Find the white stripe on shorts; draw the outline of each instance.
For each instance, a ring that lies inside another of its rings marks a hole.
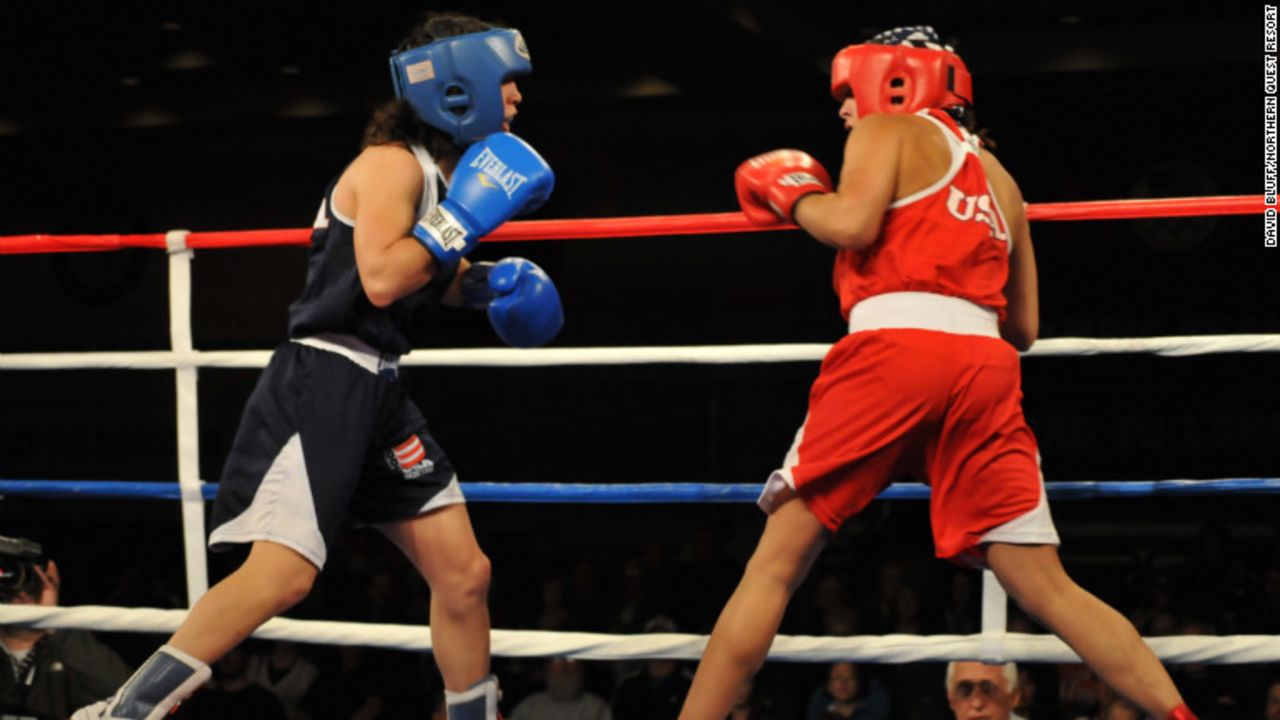
[[[256,540],[266,540],[286,546],[302,555],[319,569],[323,568],[327,554],[323,537],[320,531],[299,433],[295,433],[284,445],[261,480],[249,505],[241,514],[217,527],[209,537],[209,544],[252,542]]]

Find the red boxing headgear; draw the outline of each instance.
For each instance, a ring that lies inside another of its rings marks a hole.
[[[852,95],[856,100],[859,119],[871,113],[912,113],[925,108],[939,108],[972,104],[972,84],[970,75],[963,61],[948,49],[867,43],[849,46],[837,53],[833,61],[831,91],[835,100],[842,101]]]

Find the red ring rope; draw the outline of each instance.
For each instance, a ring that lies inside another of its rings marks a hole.
[[[782,224],[763,226],[751,224],[741,212],[587,219],[512,221],[483,239],[487,241],[527,241],[735,233],[792,229],[794,225]],[[1043,221],[1160,218],[1195,216],[1261,214],[1265,209],[1263,195],[1251,195],[1027,204],[1028,220]],[[165,235],[161,233],[119,235],[34,235],[0,236],[0,254],[14,254],[116,250],[126,248],[166,248]],[[310,229],[191,232],[186,239],[187,247],[195,249],[280,245],[306,245],[310,239]]]

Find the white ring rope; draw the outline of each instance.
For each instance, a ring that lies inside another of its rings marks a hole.
[[[839,660],[882,663],[932,662],[954,660],[970,660],[1063,663],[1080,663],[1079,657],[1054,636],[1009,633],[996,635],[901,635],[836,637],[776,636],[768,657],[773,661],[832,662]],[[700,659],[708,637],[688,634],[618,635],[570,632],[493,630],[491,655],[503,657],[535,657],[568,656],[589,660]],[[172,633],[187,615],[185,610],[96,606],[56,607],[24,605],[0,605],[0,623],[49,628],[80,628],[114,632]],[[432,648],[428,626],[296,620],[275,617],[252,634],[261,639],[335,645],[356,645],[429,652]],[[1280,662],[1280,636],[1240,635],[1236,636],[1179,636],[1144,638],[1164,662],[1232,664]]]
[[[545,366],[580,365],[777,363],[821,360],[831,345],[821,343],[786,344],[515,349],[502,348],[415,350],[402,359],[402,366]],[[230,351],[188,351],[173,351],[21,353],[0,353],[0,369],[45,370],[82,368],[119,369],[168,369],[198,367],[235,368],[265,368],[271,353],[266,350]],[[1038,341],[1024,356],[1035,357],[1146,353],[1174,357],[1221,353],[1280,352],[1280,334],[1237,334],[1138,338],[1051,338]]]

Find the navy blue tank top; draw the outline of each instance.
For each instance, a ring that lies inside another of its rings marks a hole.
[[[334,178],[327,188],[313,227],[309,251],[307,276],[302,294],[289,308],[289,338],[300,338],[325,333],[339,333],[356,337],[386,355],[404,355],[412,349],[411,330],[417,315],[421,310],[438,304],[453,278],[453,271],[439,273],[424,287],[384,308],[377,308],[369,302],[360,280],[354,255],[354,220],[335,211],[331,197],[339,178]],[[433,208],[442,195],[443,178],[432,158],[419,146],[409,146],[423,169],[424,187],[416,216],[420,218]]]

